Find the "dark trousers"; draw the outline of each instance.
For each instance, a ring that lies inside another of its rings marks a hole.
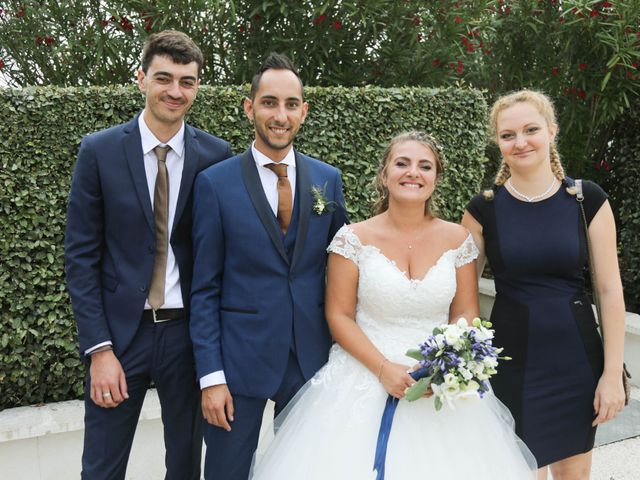
[[[126,376],[129,398],[113,409],[102,408],[95,405],[90,397],[90,379],[88,375],[85,393],[85,423],[84,446],[82,458],[82,479],[93,480],[109,480],[124,479],[132,443],[145,395],[152,381],[156,387],[161,406],[161,415],[164,428],[166,480],[196,480],[200,478],[200,465],[202,442],[200,391],[197,383],[187,319],[177,319],[157,324],[143,320],[137,333],[129,348],[119,358]]]
[[[234,408],[234,420],[231,424],[231,431],[228,432],[221,428],[211,425],[204,421],[204,437],[207,447],[205,459],[205,480],[247,480],[249,473],[254,453],[257,447],[264,409],[268,399],[248,397],[240,395],[234,395],[232,391]],[[280,387],[271,399],[275,402],[275,417],[279,414],[302,386],[305,381],[293,351],[289,357],[287,369]]]

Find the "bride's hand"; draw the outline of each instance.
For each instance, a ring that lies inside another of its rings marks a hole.
[[[379,379],[388,394],[399,399],[404,397],[406,388],[407,388],[417,382],[407,373],[409,367],[407,365],[403,365],[387,361],[382,366]]]

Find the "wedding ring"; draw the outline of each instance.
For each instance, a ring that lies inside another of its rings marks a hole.
[[[109,392],[103,392],[102,395],[103,398],[106,398],[111,397],[111,393]]]

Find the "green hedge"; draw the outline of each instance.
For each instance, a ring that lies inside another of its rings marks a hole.
[[[620,268],[624,287],[626,307],[627,311],[640,312],[640,197],[637,192],[640,175],[640,110],[630,110],[620,121],[606,155],[601,170],[606,166],[611,170],[603,183],[609,195],[616,217],[618,233]]]
[[[0,262],[0,408],[77,398],[82,394],[84,371],[77,352],[76,332],[66,288],[63,267],[63,242],[66,201],[73,167],[80,142],[84,135],[129,120],[143,105],[143,98],[134,87],[93,87],[89,88],[28,88],[21,90],[0,90]],[[296,143],[300,150],[337,166],[342,170],[347,204],[353,221],[369,216],[373,193],[371,181],[376,171],[381,150],[390,137],[403,130],[424,129],[434,134],[444,146],[448,161],[444,180],[439,188],[440,216],[458,221],[468,199],[479,189],[484,158],[486,104],[479,91],[456,89],[308,88],[310,113]],[[241,107],[246,87],[203,88],[188,118],[190,123],[230,141],[237,154],[250,144],[253,133]]]

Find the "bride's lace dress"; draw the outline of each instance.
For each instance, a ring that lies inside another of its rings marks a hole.
[[[301,391],[277,420],[277,432],[263,457],[257,459],[253,479],[268,480],[373,480],[375,476],[372,470],[379,426],[387,394],[375,376],[336,343],[331,350],[328,362]],[[506,409],[490,394],[483,399],[462,401],[454,412],[446,407],[436,413],[432,399],[423,398],[413,402],[401,401],[395,414],[386,457],[386,480],[396,480],[411,477],[441,479],[532,479],[535,462],[523,443],[513,434],[511,417]],[[433,327],[448,321],[449,307],[456,291],[456,268],[473,261],[478,253],[470,235],[458,248],[444,252],[422,279],[410,279],[374,245],[363,245],[350,227],[344,225],[327,249],[353,261],[359,268],[356,322],[381,352],[391,361],[409,365],[416,363],[404,355],[407,349],[415,347],[430,335]]]

